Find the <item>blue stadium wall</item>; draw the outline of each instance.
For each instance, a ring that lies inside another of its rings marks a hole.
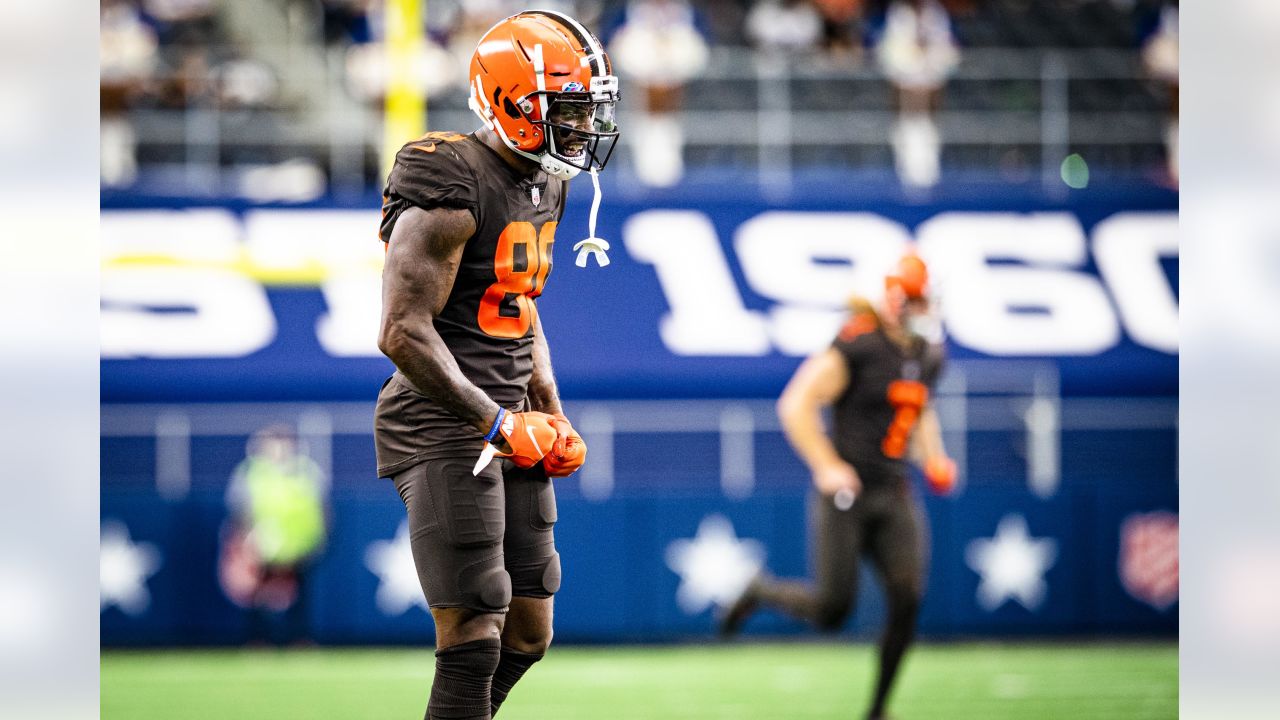
[[[1177,296],[1176,193],[1117,185],[1048,198],[1036,191],[944,188],[928,199],[842,191],[838,183],[781,197],[750,186],[684,189],[653,199],[608,187],[598,234],[612,242],[609,267],[575,267],[571,246],[585,234],[589,189],[578,183],[557,234],[554,274],[538,306],[549,337],[561,390],[574,413],[605,413],[615,425],[606,493],[576,477],[560,482],[557,534],[565,580],[557,599],[557,638],[577,642],[696,640],[712,637],[715,611],[677,568],[676,550],[720,527],[759,551],[777,575],[805,572],[807,475],[770,418],[769,406],[805,353],[826,343],[843,299],[842,278],[874,294],[874,281],[907,241],[928,255],[939,282],[952,364],[938,401],[965,429],[948,433],[948,445],[964,447],[962,487],[952,498],[919,493],[930,517],[932,558],[921,627],[926,635],[1174,635],[1177,630],[1176,573]],[[173,198],[104,197],[102,520],[155,560],[141,579],[146,603],[103,605],[101,629],[104,646],[239,643],[248,636],[247,617],[219,589],[217,568],[225,486],[255,421],[329,411],[343,418],[328,435],[333,517],[329,541],[305,588],[311,634],[323,643],[429,643],[430,619],[422,605],[386,596],[388,579],[370,568],[378,548],[393,548],[404,511],[390,483],[376,477],[369,425],[372,399],[392,367],[370,347],[376,309],[377,202],[336,201],[286,208]],[[189,476],[180,494],[161,489],[162,442],[152,429],[165,413],[196,417],[186,451]],[[988,598],[999,578],[978,573],[974,554],[998,540],[1041,561],[1036,572]],[[869,634],[884,611],[877,587],[865,569],[859,608],[846,633]],[[1029,422],[1022,421],[1039,400],[1051,411],[1048,482]],[[766,614],[748,626],[753,635],[804,633],[799,623]],[[729,438],[751,456],[744,472],[725,445]],[[724,417],[748,420],[734,435],[715,423]]]

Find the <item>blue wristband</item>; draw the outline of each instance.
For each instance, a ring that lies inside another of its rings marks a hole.
[[[496,416],[492,426],[489,431],[484,437],[485,442],[492,442],[497,435],[503,420],[507,413],[506,409],[500,407],[498,414]]]

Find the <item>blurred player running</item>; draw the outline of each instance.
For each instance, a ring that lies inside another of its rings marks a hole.
[[[811,471],[816,491],[811,503],[811,542],[816,575],[814,581],[778,580],[762,572],[728,610],[721,624],[722,635],[731,636],[760,607],[774,608],[828,631],[839,629],[852,611],[861,556],[868,556],[884,584],[888,602],[888,624],[881,642],[879,674],[867,718],[882,718],[898,665],[913,637],[925,579],[927,559],[926,523],[909,487],[904,459],[911,448],[923,462],[927,481],[936,492],[948,492],[954,483],[954,464],[945,456],[938,421],[928,399],[944,362],[940,344],[908,330],[908,313],[927,313],[927,270],[917,256],[907,255],[885,282],[885,298],[877,309],[861,298],[853,301],[853,312],[831,347],[806,359],[786,387],[777,408],[787,438]],[[821,411],[833,405],[834,428],[831,438],[824,432]]]
[[[583,463],[586,447],[563,414],[536,305],[551,270],[556,226],[563,213],[568,180],[583,170],[594,173],[604,166],[618,134],[612,119],[618,83],[599,41],[573,19],[555,12],[531,11],[509,17],[488,30],[470,62],[471,107],[485,123],[475,134],[432,133],[403,146],[385,188],[381,237],[387,244],[379,346],[398,368],[379,393],[375,424],[379,475],[392,478],[407,510],[415,564],[436,625],[436,670],[427,710],[429,720],[489,719],[529,667],[543,656],[552,637],[552,597],[560,585],[560,561],[554,545],[555,497],[549,478],[568,475]]]

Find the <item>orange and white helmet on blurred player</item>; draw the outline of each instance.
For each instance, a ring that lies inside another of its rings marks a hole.
[[[896,294],[900,299],[901,322],[909,330],[934,345],[943,342],[944,335],[938,306],[930,285],[930,277],[927,265],[919,255],[911,250],[904,254],[885,278],[885,300],[890,303]]]
[[[886,290],[895,287],[901,288],[907,300],[919,300],[927,298],[929,275],[927,267],[922,258],[912,250],[903,255],[895,266],[885,277]]]
[[[606,165],[618,136],[614,113],[619,94],[617,78],[600,41],[575,20],[561,13],[544,10],[529,10],[504,19],[488,30],[479,42],[470,64],[470,107],[514,152],[539,164],[545,172],[565,180],[573,177],[583,170],[598,171]]]

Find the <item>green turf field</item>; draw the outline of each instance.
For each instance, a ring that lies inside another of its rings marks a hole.
[[[865,644],[782,643],[647,647],[557,648],[518,685],[500,714],[501,720],[540,719],[643,720],[860,718],[872,679],[874,652]],[[103,651],[101,667],[101,716],[109,720],[193,719],[286,720],[293,718],[407,720],[422,717],[434,659],[430,651],[361,649],[287,650],[124,652]],[[1177,647],[1172,644],[1098,644],[1068,645],[932,644],[919,646],[908,656],[891,709],[899,720],[1107,718],[1134,720],[1177,717]]]

